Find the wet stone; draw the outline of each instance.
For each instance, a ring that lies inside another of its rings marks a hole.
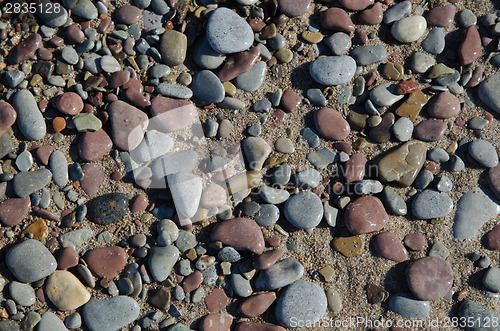
[[[410,43],[418,40],[425,33],[427,25],[427,21],[424,17],[416,15],[400,19],[393,24],[391,29],[391,33],[394,38],[399,41],[403,43]]]
[[[345,220],[347,228],[351,233],[356,235],[378,231],[384,228],[389,219],[389,218],[382,203],[378,198],[371,196],[367,196],[365,197],[361,197],[357,199],[350,204],[348,206],[345,213]]]
[[[127,214],[128,206],[128,198],[124,194],[118,193],[110,193],[97,197],[90,201],[88,209],[89,210],[88,214],[87,214],[90,220],[98,224],[104,225],[108,225],[113,224],[123,219],[123,217]]]
[[[454,19],[456,8],[454,5],[450,4],[445,6],[439,6],[432,8],[429,12],[427,16],[427,22],[431,25],[442,27],[447,27],[451,25]]]
[[[255,281],[255,289],[259,291],[268,290],[272,290],[289,285],[301,278],[304,272],[304,267],[298,262],[290,258],[285,258],[280,261],[276,262],[273,266],[264,270],[259,273]]]
[[[445,34],[443,28],[432,28],[426,37],[422,42],[421,45],[424,50],[432,54],[441,54],[445,47]]]
[[[403,1],[401,2],[396,4],[388,9],[384,14],[384,23],[386,24],[390,24],[399,20],[406,16],[408,16],[411,12],[412,6],[411,1]]]
[[[423,144],[415,141],[410,141],[383,157],[379,162],[379,176],[383,181],[390,182],[394,181],[403,186],[408,186],[412,184],[424,163],[426,154],[426,149]]]
[[[140,311],[138,303],[132,298],[124,296],[119,296],[115,297],[102,299],[93,299],[83,307],[83,317],[88,327],[92,330],[117,330],[135,321],[139,315]]]
[[[352,43],[351,39],[346,33],[342,32],[336,32],[329,37],[325,39],[325,44],[329,47],[333,54],[338,56],[343,55],[345,55],[349,50],[352,45]]]
[[[257,224],[253,220],[246,218],[237,218],[220,223],[211,234],[212,240],[218,240],[227,245],[239,250],[247,250],[251,252],[259,254],[263,252],[265,245],[262,232]]]
[[[330,8],[323,12],[321,19],[321,24],[325,29],[335,31],[339,31],[349,33],[354,30],[354,25],[349,16],[343,9],[339,8]]]

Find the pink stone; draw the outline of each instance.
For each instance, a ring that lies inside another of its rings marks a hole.
[[[88,131],[81,134],[79,138],[78,144],[79,148],[79,154],[82,159],[88,162],[94,161],[98,160],[108,153],[111,149],[113,144],[109,136],[102,128],[97,131],[93,132]]]
[[[188,276],[183,279],[182,286],[183,290],[188,293],[195,290],[200,286],[203,281],[203,275],[200,271],[196,270],[195,272]]]
[[[180,130],[190,125],[191,125],[196,115],[196,108],[192,101],[169,98],[159,95],[152,100],[151,108],[152,120],[156,124],[160,123],[165,131],[170,132]]]
[[[79,256],[75,249],[71,247],[66,247],[61,250],[58,260],[58,269],[63,270],[73,267],[77,265],[78,265],[79,260]]]
[[[110,76],[107,81],[108,81],[109,86],[113,89],[120,87],[125,84],[130,80],[130,72],[125,70],[126,71],[118,71],[110,75]]]
[[[212,233],[211,236],[212,241],[220,241],[224,244],[232,247],[238,250],[246,250],[258,254],[264,253],[265,244],[262,232],[258,224],[252,219],[239,217],[219,223]]]
[[[445,123],[439,120],[429,119],[430,120],[425,120],[419,123],[416,127],[414,133],[415,137],[420,140],[429,142],[432,141],[436,141],[441,140],[444,136],[447,127]]]
[[[148,205],[148,200],[147,195],[144,194],[140,194],[136,196],[130,207],[130,211],[133,213],[135,213],[144,212]]]
[[[465,37],[459,48],[458,52],[461,65],[467,65],[472,63],[479,57],[481,50],[481,38],[478,30],[476,26],[472,25],[467,29]]]
[[[497,226],[487,233],[484,235],[483,240],[484,245],[487,249],[500,251],[500,225],[497,225]]]
[[[407,252],[400,240],[396,237],[394,233],[390,232],[384,232],[377,235],[373,238],[374,247],[377,252],[381,257],[397,262],[404,262],[407,258]]]
[[[250,70],[260,58],[260,47],[254,47],[250,49],[250,50],[238,53],[231,56],[227,59],[223,67],[218,74],[219,79],[223,82],[229,81]]]
[[[381,23],[383,19],[383,9],[381,3],[377,2],[371,7],[362,11],[358,16],[358,22],[362,24],[369,25],[377,25]]]
[[[142,11],[137,7],[130,5],[124,5],[119,8],[118,8],[115,13],[117,20],[121,23],[126,24],[128,25],[137,23],[142,17]]]
[[[272,266],[283,257],[283,252],[279,249],[275,249],[277,250],[271,250],[257,256],[254,260],[253,265],[256,270],[264,270],[269,268]]]
[[[227,314],[211,314],[204,317],[201,323],[200,327],[201,331],[229,331],[232,324],[233,320],[232,316]]]
[[[483,78],[484,68],[482,65],[478,65],[474,70],[472,74],[471,78],[465,87],[467,88],[471,88],[477,86],[482,82]]]
[[[430,100],[428,112],[429,112],[429,115],[435,118],[446,119],[454,117],[459,115],[461,109],[460,102],[457,97],[447,91],[446,92],[442,92],[435,96]]]
[[[241,303],[239,308],[242,314],[248,317],[256,317],[266,312],[267,310],[276,299],[276,292],[267,292],[269,293],[264,293],[252,296],[246,299]]]
[[[359,11],[363,10],[374,3],[374,0],[340,0],[340,3],[343,8],[350,11]]]
[[[42,38],[40,34],[34,33],[25,40],[16,46],[11,50],[9,54],[9,58],[10,62],[14,64],[18,64],[23,62],[29,59],[34,56],[36,51],[42,46]]]
[[[428,300],[436,300],[444,297],[451,289],[453,282],[453,271],[448,263],[439,258],[429,256],[417,260],[413,262],[408,266],[406,275],[408,284],[411,291],[418,299],[427,301]]]
[[[371,196],[364,196],[366,197],[361,197],[355,200],[350,204],[348,206],[346,210],[345,217],[346,225],[348,229],[352,234],[357,235],[378,231],[382,230],[385,226],[389,219],[389,217],[381,201],[377,197]]]
[[[149,121],[147,115],[137,108],[123,101],[119,100],[111,103],[108,107],[108,114],[109,112],[112,131],[112,139],[115,146],[122,150],[129,151],[134,149],[139,146],[139,145],[143,139]]]
[[[278,7],[282,13],[290,17],[295,17],[303,15],[308,9],[310,7],[311,1],[312,0],[278,0]]]
[[[85,39],[85,35],[83,31],[75,24],[72,24],[66,28],[65,33],[67,38],[70,42],[78,44],[83,42]]]
[[[422,234],[418,233],[411,233],[407,235],[406,235],[404,239],[404,245],[408,248],[413,251],[423,251],[425,248],[426,244],[426,240],[424,236]]]
[[[343,140],[349,135],[350,131],[350,127],[348,123],[339,112],[331,108],[325,108],[322,108],[314,113],[314,124],[320,135],[327,139],[334,140]]]
[[[351,19],[347,13],[343,9],[339,8],[330,8],[323,12],[321,20],[321,25],[326,29],[334,31],[340,31],[348,33],[354,31],[354,25]]]
[[[365,174],[365,167],[367,160],[364,155],[360,153],[356,153],[351,156],[349,160],[345,164],[345,175],[347,182],[354,182],[363,179]]]
[[[1,136],[8,131],[7,130],[15,123],[17,117],[17,113],[13,107],[7,102],[1,101],[0,104],[0,136]]]
[[[211,312],[217,312],[223,309],[228,305],[229,301],[228,297],[227,296],[224,291],[218,288],[214,288],[205,298],[204,300],[208,311]]]
[[[494,167],[489,169],[488,174],[488,180],[490,189],[494,192],[498,199],[500,199],[500,165],[498,165]]]
[[[455,6],[451,5],[434,7],[434,8],[430,10],[427,16],[427,22],[431,25],[442,27],[447,27],[451,25],[454,19],[455,14],[456,10]]]
[[[100,169],[98,165],[88,163],[83,165],[82,169],[84,174],[84,178],[80,182],[82,190],[90,196],[96,195],[99,191],[99,189],[103,183],[105,176],[104,172]]]
[[[84,108],[84,104],[82,99],[77,93],[73,92],[66,92],[61,95],[55,97],[56,99],[55,106],[61,113],[69,115],[75,115],[81,112]]]
[[[31,205],[31,201],[29,197],[23,198],[10,198],[0,203],[0,220],[4,225],[9,226],[14,226],[20,223],[27,215],[29,211]]]
[[[300,106],[302,99],[296,92],[289,90],[285,92],[284,93],[281,100],[281,104],[286,112],[290,113],[294,111]]]
[[[109,279],[112,279],[118,275],[122,271],[126,264],[128,257],[124,249],[118,246],[107,247],[97,248],[93,249],[86,254],[85,259],[87,263],[89,268],[93,273],[99,277],[105,277]]]
[[[144,88],[142,84],[139,80],[135,78],[130,78],[123,86],[123,96],[125,101],[129,101],[132,105],[142,108],[150,106],[151,104],[149,97],[145,96],[143,93]]]

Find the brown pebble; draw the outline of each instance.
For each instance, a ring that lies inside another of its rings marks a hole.
[[[79,260],[79,256],[75,249],[71,247],[66,247],[61,250],[58,260],[58,269],[63,270],[73,267],[77,265],[78,265]]]
[[[20,223],[27,215],[31,206],[31,201],[29,197],[23,198],[10,198],[0,203],[0,220],[4,226],[14,226]]]
[[[481,50],[481,37],[477,28],[474,24],[467,29],[465,37],[462,42],[460,46],[458,52],[461,65],[468,65],[472,63],[479,57]]]
[[[374,247],[377,252],[381,257],[397,262],[404,262],[407,258],[407,252],[400,240],[391,232],[384,232],[377,235],[373,238]]]
[[[25,40],[20,43],[11,50],[9,54],[9,61],[13,64],[18,64],[23,62],[29,59],[34,56],[36,51],[42,46],[42,38],[39,33],[32,34]]]
[[[238,250],[246,250],[258,254],[263,253],[265,245],[263,235],[261,230],[257,223],[253,219],[239,217],[219,223],[212,233],[211,236],[212,241],[220,241],[224,244],[232,247]]]
[[[483,78],[484,68],[482,65],[478,65],[474,70],[472,74],[471,78],[465,87],[468,88],[474,87],[479,85],[482,82]]]
[[[183,279],[182,286],[183,290],[188,293],[195,290],[200,286],[203,281],[203,274],[199,271],[197,270],[188,276]]]
[[[147,206],[148,206],[148,200],[147,195],[143,194],[138,194],[135,198],[130,207],[130,211],[133,213],[145,212],[143,211],[145,211]]]
[[[498,225],[484,235],[483,239],[483,243],[486,248],[492,250],[500,250],[500,225]]]
[[[142,11],[137,7],[130,5],[121,5],[115,12],[116,17],[119,22],[128,25],[137,23],[142,17]]]
[[[85,35],[83,31],[75,24],[71,24],[65,29],[65,33],[68,41],[78,44],[83,42],[85,39]]]
[[[384,143],[389,141],[391,137],[392,133],[392,128],[394,124],[395,120],[394,114],[390,112],[386,112],[382,117],[382,121],[376,126],[370,129],[369,134],[371,139],[375,142],[380,143]]]
[[[500,199],[500,165],[497,165],[497,166],[490,168],[488,172],[488,181],[490,189],[491,189],[498,199]]]
[[[232,316],[225,314],[211,314],[204,317],[201,323],[200,327],[201,331],[229,331],[232,324],[233,320]]]
[[[282,258],[283,254],[283,252],[279,249],[275,249],[277,250],[271,250],[264,253],[256,257],[253,262],[253,265],[256,270],[264,270],[269,268]]]
[[[408,81],[404,81],[399,83],[396,88],[396,93],[400,95],[409,94],[407,93],[412,93],[418,90],[418,84],[415,82],[410,80]]]
[[[345,164],[344,168],[345,172],[344,174],[346,178],[347,182],[354,182],[363,179],[365,174],[365,168],[367,160],[363,154],[359,153],[354,153],[351,157]]]
[[[123,71],[118,71],[111,74],[108,80],[109,87],[113,89],[120,87],[127,83],[130,79],[130,72],[125,70]]]
[[[354,31],[354,25],[351,19],[347,13],[343,9],[339,8],[330,8],[323,12],[321,20],[321,25],[326,29],[334,31],[340,31],[348,33]]]
[[[195,105],[190,100],[182,100],[164,97],[160,95],[152,100],[150,109],[152,116],[154,116],[157,123],[162,125],[167,132],[177,131],[186,127],[192,123],[197,113]]]
[[[278,0],[278,6],[281,12],[289,17],[295,17],[303,15],[308,9],[309,8],[312,1],[310,0]]]
[[[100,169],[98,165],[89,163],[87,163],[82,166],[82,170],[84,174],[84,178],[80,182],[82,190],[90,196],[96,195],[99,191],[99,189],[103,183],[105,176],[104,172]]]
[[[460,112],[461,108],[459,99],[451,93],[447,91],[446,92],[442,92],[435,96],[430,99],[428,111],[430,116],[436,118],[442,119],[446,119],[457,116]]]
[[[113,246],[109,247],[96,248],[91,250],[85,255],[85,260],[87,263],[89,268],[96,276],[101,277],[105,277],[109,279],[112,279],[118,275],[122,271],[126,264],[128,257],[124,249],[118,246]]]
[[[94,161],[98,160],[108,153],[111,149],[113,145],[112,141],[108,135],[102,128],[97,131],[93,132],[85,132],[80,135],[78,142],[78,149],[80,157],[84,160],[88,162]]]
[[[371,25],[377,25],[381,23],[383,19],[383,9],[381,3],[377,2],[372,6],[371,7],[364,10],[358,15],[358,21],[360,24]]]
[[[55,117],[52,122],[52,124],[53,128],[56,133],[60,132],[66,128],[66,120],[62,117]]]
[[[371,196],[365,196],[357,199],[348,205],[345,214],[345,220],[348,230],[353,234],[358,235],[382,230],[385,226],[389,219],[386,211],[381,201],[377,197]]]
[[[239,308],[242,314],[248,317],[256,317],[262,314],[264,314],[276,299],[276,292],[267,292],[269,293],[264,293],[252,296],[246,299],[240,304]]]
[[[225,308],[229,302],[229,299],[224,291],[218,288],[214,288],[205,298],[204,300],[207,308],[209,312],[217,312]]]
[[[335,109],[325,107],[320,109],[314,113],[314,124],[320,135],[327,139],[334,140],[343,140],[348,136],[350,132],[350,128],[349,124],[338,111],[334,110]]]
[[[286,112],[290,113],[294,111],[299,107],[301,103],[301,98],[296,92],[289,90],[285,92],[284,92],[281,100],[281,104]]]
[[[445,123],[439,120],[432,119],[428,120],[425,120],[419,123],[416,127],[414,133],[416,138],[428,142],[441,140],[444,136],[447,127]]]
[[[266,246],[271,247],[278,247],[281,242],[281,240],[279,236],[274,234],[275,235],[270,236],[270,237],[265,239]]]
[[[260,47],[254,47],[250,49],[250,50],[238,53],[231,56],[227,59],[223,67],[218,74],[219,79],[223,82],[229,81],[250,70],[260,58]]]
[[[440,27],[447,27],[451,25],[454,19],[455,14],[456,10],[456,7],[450,4],[451,5],[441,6],[435,7],[430,10],[427,16],[427,20],[428,24]]]
[[[363,251],[364,245],[363,241],[360,236],[351,236],[347,237],[335,237],[332,242],[332,245],[334,249],[346,257],[353,257],[361,255]]]
[[[374,3],[374,0],[340,0],[340,3],[343,8],[350,11],[361,11],[363,10]]]

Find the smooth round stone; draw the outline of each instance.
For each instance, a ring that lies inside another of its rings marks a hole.
[[[352,42],[350,37],[346,33],[340,32],[336,32],[329,37],[325,39],[325,44],[329,47],[333,54],[338,56],[346,54],[352,45]]]
[[[219,240],[224,244],[232,247],[238,250],[246,250],[260,255],[264,250],[265,245],[263,235],[258,225],[254,220],[247,218],[236,218],[219,223],[211,235],[212,240]]]
[[[65,46],[61,52],[61,56],[64,61],[71,65],[75,65],[77,64],[79,60],[79,56],[74,47],[69,46]]]
[[[173,267],[177,261],[179,257],[179,250],[173,245],[162,247],[154,247],[149,250],[149,267],[151,271],[151,274],[156,281],[161,282],[165,280],[169,275]]]
[[[14,94],[12,101],[12,105],[17,113],[17,124],[21,132],[25,138],[32,141],[41,139],[45,136],[46,130],[46,126],[45,121],[38,107],[36,100],[30,91],[23,89]]]
[[[349,135],[350,131],[350,127],[347,121],[343,118],[342,114],[331,108],[322,108],[314,113],[314,124],[320,135],[327,139],[334,140],[343,140]]]
[[[328,30],[339,31],[349,33],[354,30],[354,25],[350,17],[343,9],[339,8],[330,8],[323,12],[321,19],[321,26]]]
[[[207,70],[203,70],[195,75],[191,87],[196,97],[206,104],[213,103],[218,103],[223,101],[225,94],[224,88],[221,81],[219,79],[212,71]]]
[[[45,283],[45,293],[50,301],[60,310],[65,311],[76,309],[89,301],[91,297],[91,295],[77,277],[76,277],[70,272],[61,270],[57,270],[53,274],[49,276]]]
[[[308,169],[300,172],[295,175],[295,179],[297,187],[304,189],[310,188],[314,188],[318,186],[321,180],[321,175],[317,170],[313,169]]]
[[[498,165],[498,156],[497,152],[495,148],[492,144],[487,141],[479,139],[481,140],[476,140],[471,142],[468,149],[471,156],[478,162],[482,165],[488,168],[492,168]]]
[[[119,8],[118,8],[115,13],[117,20],[121,23],[126,24],[128,25],[137,23],[142,17],[142,11],[138,8],[134,6],[128,5],[124,5]]]
[[[390,297],[389,302],[389,309],[405,318],[412,319],[423,319],[427,317],[430,313],[431,308],[428,301],[422,301],[410,295],[406,294],[395,294]]]
[[[5,77],[6,82],[9,87],[14,88],[18,85],[25,79],[25,75],[22,71],[18,70],[11,70],[6,72]]]
[[[238,88],[243,90],[247,92],[253,92],[257,90],[262,84],[264,80],[267,68],[265,62],[259,61],[248,71],[238,76],[235,81]]]
[[[290,258],[286,258],[277,262],[270,267],[266,269],[261,271],[258,275],[255,282],[255,289],[258,291],[270,290],[274,290],[291,284],[302,277],[304,273],[304,268],[302,264]]]
[[[477,21],[477,18],[473,11],[469,9],[465,9],[459,12],[458,19],[459,23],[464,27],[467,28],[473,25],[476,25]]]
[[[42,314],[40,322],[37,325],[37,330],[42,331],[67,331],[67,329],[64,324],[62,320],[55,314],[51,312],[46,312]]]
[[[445,119],[457,116],[460,112],[461,108],[460,106],[460,102],[457,97],[449,92],[442,92],[430,100],[428,111],[431,116],[435,118],[441,118]]]
[[[353,154],[345,164],[344,169],[344,174],[348,183],[358,181],[363,179],[365,174],[365,168],[367,160],[365,156],[361,153]]]
[[[407,252],[400,240],[391,232],[384,232],[374,236],[373,241],[374,247],[378,254],[382,257],[399,263],[405,261],[407,258]]]
[[[436,300],[444,297],[449,291],[453,283],[453,271],[448,263],[439,258],[433,257],[424,257],[413,262],[408,266],[406,275],[409,287],[412,293],[420,300]]]
[[[460,240],[464,240],[477,235],[479,229],[488,221],[489,221],[500,212],[500,206],[495,202],[480,189],[473,189],[461,196],[457,204],[457,205],[453,227],[453,233],[454,237]]]
[[[500,250],[500,226],[497,225],[483,237],[483,241],[484,245],[487,249],[494,250]]]
[[[292,141],[290,139],[282,137],[283,138],[279,138],[275,143],[275,147],[276,151],[282,153],[286,154],[290,154],[294,152],[295,150],[295,148]]]
[[[438,147],[433,149],[428,152],[428,159],[434,162],[441,163],[447,162],[450,158],[449,154],[443,149]]]
[[[87,326],[93,331],[101,330],[114,331],[121,329],[134,321],[139,317],[140,308],[137,302],[132,298],[125,296],[118,296],[104,299],[93,299],[83,307],[83,317]]]
[[[82,319],[80,314],[76,312],[72,314],[68,316],[67,316],[64,323],[67,328],[72,329],[76,329],[81,327],[82,323]]]
[[[173,30],[168,30],[163,33],[160,43],[160,50],[162,57],[164,63],[170,66],[175,66],[179,65],[183,63],[186,57],[187,47],[187,36],[179,31]]]
[[[180,172],[168,177],[168,182],[175,205],[176,210],[180,217],[185,218],[190,218],[195,215],[201,198],[202,190],[202,180],[200,177],[188,172]]]
[[[42,46],[42,37],[37,33],[33,33],[29,37],[19,44],[11,49],[9,53],[9,61],[13,64],[18,64],[23,62],[29,59],[34,56],[36,51]]]
[[[271,152],[271,148],[264,139],[257,137],[249,137],[244,140],[242,144],[242,148],[248,162],[250,169],[254,170],[258,170],[262,169],[263,164]]]
[[[410,43],[415,41],[422,37],[426,30],[427,26],[427,22],[425,18],[421,16],[415,15],[417,16],[412,16],[401,19],[395,22],[391,28],[391,33],[394,38],[403,43]]]
[[[431,56],[430,55],[418,52],[413,53],[412,62],[412,70],[418,73],[423,73],[427,72],[429,68],[430,68],[436,64],[436,60]]]
[[[90,220],[98,224],[105,225],[110,225],[122,220],[127,213],[128,207],[129,202],[127,196],[121,193],[109,193],[95,198],[88,203],[88,207],[89,211],[87,215]]]
[[[46,277],[56,270],[57,262],[48,249],[39,241],[32,239],[28,239],[15,246],[8,251],[6,259],[6,264],[15,277],[20,281],[25,283],[29,283],[37,281]]]
[[[31,206],[30,198],[26,197],[24,198],[10,198],[0,203],[0,220],[3,225],[10,226],[14,226],[18,224],[25,218],[29,211]]]
[[[320,198],[315,194],[311,192],[301,192],[294,195],[286,201],[284,212],[285,216],[289,222],[299,228],[306,229],[313,229],[319,224],[323,216],[323,207]]]
[[[80,135],[78,142],[78,149],[80,157],[84,160],[88,162],[99,160],[111,150],[113,144],[111,139],[108,135],[102,128],[97,131],[93,132],[85,132]]]
[[[109,73],[113,73],[121,70],[121,67],[119,62],[113,56],[109,55],[106,55],[101,57],[99,62],[101,69],[105,72]]]
[[[241,255],[233,248],[228,246],[229,247],[225,247],[219,251],[217,256],[219,260],[223,261],[224,262],[228,262],[233,263],[238,261],[241,259]]]
[[[239,309],[245,316],[250,317],[256,317],[266,312],[266,311],[276,299],[276,294],[273,292],[267,292],[269,293],[264,293],[252,296],[247,299],[240,304]]]
[[[98,17],[98,13],[97,9],[93,3],[89,0],[78,0],[76,3],[75,7],[72,8],[72,14],[74,14],[88,20],[93,20],[97,18]]]
[[[498,199],[500,199],[500,165],[497,165],[497,166],[490,168],[488,172],[488,181],[490,189],[494,192]]]
[[[432,28],[426,37],[422,42],[421,45],[424,50],[432,54],[441,54],[445,47],[445,34],[443,28]]]
[[[482,117],[476,116],[471,119],[470,119],[468,123],[468,127],[473,130],[480,130],[486,127],[489,123],[489,121]]]
[[[0,136],[3,136],[11,126],[15,123],[17,116],[17,114],[15,110],[9,103],[2,101],[0,103]]]
[[[51,155],[49,161],[49,166],[53,175],[52,179],[55,184],[61,188],[65,186],[69,182],[68,164],[65,155],[61,151],[55,150]]]
[[[428,170],[423,170],[417,177],[414,183],[415,188],[419,189],[423,189],[427,187],[434,179],[434,176],[432,172]]]
[[[40,169],[38,170],[18,173],[18,174],[14,176],[13,185],[14,192],[20,197],[26,197],[35,192],[41,189],[51,182],[52,174],[48,169]]]
[[[226,56],[215,51],[211,47],[206,37],[202,37],[194,46],[193,59],[197,64],[203,68],[212,70],[218,68],[225,60]]]
[[[48,26],[53,28],[63,26],[67,22],[68,18],[68,12],[64,6],[57,7],[60,9],[57,13],[55,11],[51,11],[50,8],[55,8],[54,3],[47,0],[43,0],[45,1],[41,1],[41,5],[36,6],[36,15]]]
[[[127,261],[127,255],[123,248],[116,246],[112,246],[108,247],[95,248],[86,253],[85,260],[87,263],[89,268],[93,273],[99,277],[104,277],[111,279],[117,276],[123,269]]]
[[[33,164],[33,158],[30,152],[26,150],[25,150],[17,156],[15,163],[20,172],[28,171],[32,166]]]
[[[320,89],[308,89],[306,93],[306,95],[309,100],[313,104],[317,106],[325,107],[327,105],[327,101],[326,98],[323,93]]]
[[[411,139],[413,132],[414,126],[411,120],[406,117],[400,117],[394,124],[392,128],[394,135],[398,141],[403,142],[409,141]]]
[[[482,82],[479,88],[478,93],[481,100],[490,108],[500,114],[500,95],[498,92],[500,89],[500,74],[496,74],[489,77]]]
[[[495,267],[490,267],[487,271],[483,278],[483,285],[489,290],[496,293],[500,292],[500,269]]]
[[[349,204],[346,210],[345,217],[346,225],[349,231],[353,234],[358,235],[382,230],[388,221],[389,217],[381,201],[377,198],[373,196],[367,196],[365,197],[361,197]]]
[[[395,215],[402,216],[407,214],[407,206],[405,201],[391,188],[387,186],[382,191],[385,204],[386,207],[389,212]]]
[[[57,97],[55,104],[56,107],[61,113],[69,115],[75,115],[79,113],[83,110],[84,106],[82,98],[76,93],[72,92],[67,92]]]
[[[440,218],[445,216],[449,214],[453,209],[453,202],[451,198],[445,193],[438,192],[433,190],[424,190],[415,197],[412,204],[412,208],[413,214],[416,218],[421,219],[429,219]]]
[[[384,61],[387,56],[387,51],[385,47],[381,45],[368,45],[364,46],[359,46],[353,49],[350,54],[355,60],[359,65],[368,65]]]
[[[259,194],[264,201],[268,203],[275,204],[279,204],[284,202],[288,199],[290,195],[288,191],[270,187],[266,185],[262,185],[259,190]]]
[[[254,38],[252,29],[244,19],[236,13],[228,8],[223,7],[214,10],[208,20],[206,32],[207,39],[211,46],[216,52],[224,54],[235,53],[243,51],[249,48],[253,44]]]
[[[481,36],[476,26],[472,24],[466,31],[465,37],[459,47],[458,52],[460,64],[464,65],[468,65],[474,62],[480,55],[482,47]]]
[[[458,315],[460,319],[473,321],[470,325],[470,329],[475,331],[478,330],[486,330],[489,329],[482,326],[488,325],[489,321],[497,320],[500,318],[500,314],[494,310],[489,309],[478,304],[472,301],[467,299],[462,302],[459,308]]]
[[[371,90],[370,94],[370,98],[376,105],[381,106],[390,106],[403,98],[405,96],[396,94],[396,89],[397,85],[390,83],[384,83],[377,86]]]
[[[16,281],[12,281],[9,285],[9,293],[11,298],[18,304],[22,306],[27,307],[33,305],[36,301],[35,292],[33,288],[28,284],[24,284]]]
[[[358,19],[359,23],[369,25],[377,25],[381,23],[383,19],[383,9],[381,3],[376,3],[372,6],[364,10],[359,14]]]
[[[278,0],[278,7],[281,12],[286,15],[290,17],[295,17],[303,15],[307,11],[310,6],[311,2],[311,0]]]
[[[285,290],[278,300],[275,314],[277,319],[280,324],[286,327],[290,327],[294,326],[294,321],[302,321],[308,325],[313,325],[321,319],[326,312],[327,306],[327,299],[325,293],[322,288],[314,283],[300,280],[285,289]]]
[[[278,221],[280,213],[278,207],[272,204],[262,204],[260,209],[259,214],[254,217],[256,222],[261,226],[272,226]]]
[[[356,69],[356,62],[351,56],[325,56],[314,61],[310,66],[310,73],[314,80],[319,83],[325,85],[340,85],[351,81],[354,76]]]
[[[118,148],[128,151],[135,149],[139,145],[143,138],[148,122],[148,118],[146,114],[137,108],[123,101],[119,100],[112,103],[108,106],[112,131],[112,137],[114,145]]]
[[[432,141],[437,141],[441,140],[444,136],[447,127],[445,123],[439,120],[431,119],[429,120],[425,120],[419,123],[416,127],[414,132],[414,136],[419,140],[431,142]]]
[[[442,27],[447,27],[451,25],[454,19],[456,8],[454,5],[450,4],[445,6],[439,6],[432,8],[429,12],[427,16],[427,22],[431,25]]]
[[[386,24],[390,24],[403,18],[411,13],[412,6],[412,2],[410,1],[403,1],[401,2],[396,4],[388,9],[384,14],[384,23]]]

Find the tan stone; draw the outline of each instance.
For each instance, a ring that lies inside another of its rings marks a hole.
[[[409,95],[408,99],[395,111],[396,115],[409,118],[413,122],[419,114],[423,106],[427,103],[428,99],[426,95],[422,91],[418,90]]]
[[[406,187],[411,185],[421,169],[426,159],[426,154],[427,150],[425,145],[417,141],[410,141],[382,157],[378,163],[378,175],[381,180],[385,182],[394,182]]]
[[[78,278],[68,271],[62,270],[55,270],[48,278],[45,284],[45,292],[49,300],[60,310],[65,311],[73,310],[87,303],[91,297],[91,295],[85,287],[79,280]]]
[[[30,234],[32,239],[39,240],[39,241],[47,238],[49,233],[49,229],[44,219],[39,219],[26,228],[24,231],[25,234]]]
[[[361,255],[363,251],[364,245],[363,241],[360,236],[352,236],[348,237],[338,237],[334,238],[332,244],[333,248],[339,252],[343,255],[347,257],[353,257]]]
[[[389,62],[384,65],[383,72],[383,76],[388,79],[391,80],[400,80],[404,78],[404,69],[402,65],[401,64],[393,63]]]

